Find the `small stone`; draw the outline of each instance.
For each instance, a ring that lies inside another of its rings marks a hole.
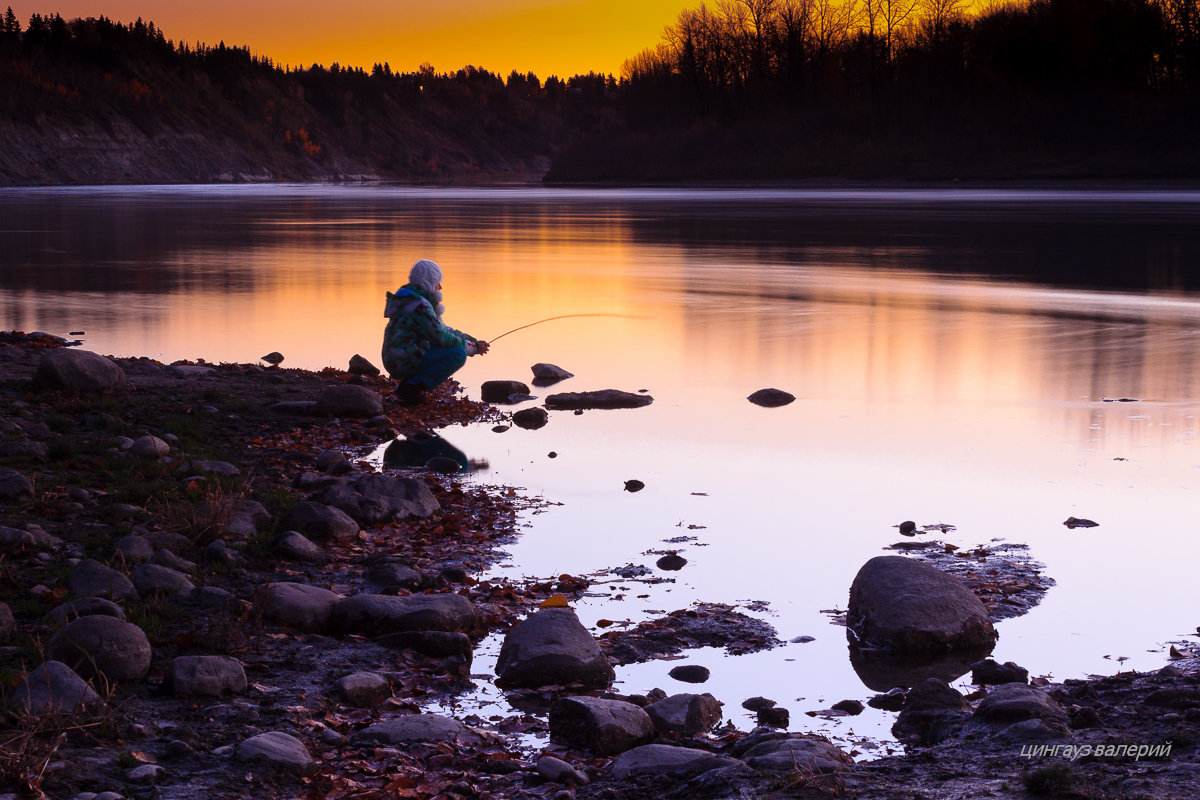
[[[972,676],[972,683],[978,685],[1000,685],[1010,683],[1028,683],[1028,671],[1011,661],[1003,664],[998,663],[991,658],[971,664]]]
[[[914,521],[908,520],[900,523],[898,527],[900,535],[909,536],[914,536],[915,534],[916,525]]]
[[[558,783],[581,785],[589,782],[587,776],[577,770],[570,764],[552,756],[543,756],[537,762],[536,769],[539,775],[547,781]]]
[[[535,430],[544,427],[548,422],[549,416],[545,409],[535,407],[520,410],[513,413],[512,419],[514,424],[521,428],[529,430]]]
[[[391,684],[387,678],[376,673],[366,672],[358,672],[341,678],[335,683],[335,687],[342,699],[350,705],[361,708],[370,708],[378,705],[392,695]]]
[[[790,723],[790,713],[787,708],[775,706],[775,707],[761,709],[756,712],[756,720],[759,725],[767,727],[786,729]]]
[[[531,366],[531,370],[534,376],[534,384],[538,386],[545,386],[550,385],[574,376],[575,375],[556,365],[547,363],[537,363]]]
[[[98,710],[104,703],[94,690],[69,666],[59,661],[47,661],[28,673],[11,697],[10,704],[21,712],[39,715],[50,713],[72,713],[83,710]]]
[[[139,785],[156,785],[166,774],[166,770],[162,767],[156,764],[145,764],[138,767],[132,768],[125,773],[125,778],[131,783]]]
[[[795,401],[795,396],[787,392],[773,388],[764,388],[753,393],[746,398],[752,403],[764,407],[780,407],[791,403]]]
[[[624,490],[633,493],[638,492],[645,488],[645,484],[640,480],[634,479],[624,481]]]
[[[525,396],[529,394],[529,386],[522,382],[513,380],[494,380],[482,382],[481,387],[481,400],[486,403],[496,403],[507,404],[511,402],[514,395],[519,396]]]
[[[358,354],[356,354],[349,359],[348,371],[355,375],[378,376],[380,372],[379,368],[375,367],[369,360]]]
[[[110,680],[120,682],[142,680],[148,672],[151,660],[151,649],[145,633],[136,625],[105,615],[91,615],[77,618],[58,631],[49,642],[48,652],[51,658],[65,663],[86,679],[99,674]]]
[[[320,631],[328,625],[341,596],[329,590],[305,584],[283,582],[269,585],[266,589],[263,604],[263,611],[266,618],[276,623],[306,631]]]
[[[321,548],[297,531],[286,531],[273,546],[274,551],[283,557],[301,561],[315,562],[321,559]]]
[[[742,702],[742,707],[747,710],[756,712],[761,710],[775,707],[777,702],[768,698],[756,696]]]
[[[33,485],[26,476],[16,471],[7,469],[0,469],[0,500],[14,500],[22,498],[28,498],[33,496]]]
[[[835,710],[842,711],[850,715],[855,716],[861,714],[864,709],[863,703],[858,700],[849,699],[840,701],[831,707]]]
[[[1076,518],[1072,516],[1062,523],[1069,529],[1072,529],[1080,527],[1087,528],[1096,527],[1100,524],[1089,519],[1081,518]]]
[[[318,766],[313,760],[304,744],[291,735],[280,732],[266,732],[245,740],[237,747],[236,756],[239,761],[260,762],[287,771],[303,775],[312,773]]]
[[[668,672],[669,676],[674,679],[683,682],[697,684],[706,682],[709,678],[711,673],[709,669],[700,665],[689,664],[675,667]]]
[[[130,452],[135,456],[147,459],[158,459],[169,455],[170,447],[165,441],[154,436],[148,435],[144,435],[134,440],[130,448]]]
[[[197,656],[181,656],[173,659],[164,678],[164,685],[177,697],[200,696],[220,696],[246,693],[248,683],[242,663],[231,657],[215,655]]]
[[[128,562],[138,562],[150,560],[155,554],[154,548],[145,537],[134,535],[129,535],[119,538],[115,545],[117,552]]]
[[[681,569],[688,563],[686,559],[676,554],[669,554],[663,556],[656,561],[656,566],[660,569],[666,571],[677,571]]]
[[[286,359],[282,354],[277,351],[273,351],[261,357],[261,360],[273,365],[277,365]]]

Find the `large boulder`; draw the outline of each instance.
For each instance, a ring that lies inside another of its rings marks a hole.
[[[645,710],[658,731],[664,733],[675,733],[688,737],[710,730],[718,724],[722,717],[722,704],[710,694],[679,693],[660,700],[647,706]]]
[[[324,588],[299,583],[283,582],[270,584],[266,589],[262,605],[264,616],[267,620],[303,631],[321,631],[327,627],[342,596]]]
[[[34,376],[34,385],[45,389],[74,391],[83,394],[96,394],[110,392],[120,389],[127,383],[126,372],[111,359],[90,351],[61,348],[48,351],[40,360]]]
[[[622,753],[611,763],[611,771],[614,778],[622,780],[642,775],[656,775],[679,779],[690,778],[715,769],[738,766],[744,763],[737,759],[718,755],[703,750],[660,744],[647,744]]]
[[[550,738],[553,742],[589,751],[597,755],[615,755],[647,742],[654,735],[654,725],[644,709],[627,701],[581,696],[559,699],[551,705],[549,713]]]
[[[611,389],[604,390],[553,394],[548,396],[545,403],[546,408],[552,410],[607,409],[621,409],[642,407],[652,404],[653,398],[649,395]]]
[[[518,623],[506,634],[496,665],[496,685],[502,688],[533,687],[554,684],[579,684],[596,688],[606,687],[615,677],[615,673],[596,641],[569,608],[545,608]]]
[[[762,742],[747,750],[742,757],[749,766],[757,770],[769,772],[787,772],[798,771],[802,774],[824,774],[848,771],[853,763],[851,757],[825,739],[806,734],[797,733]]]
[[[486,738],[485,734],[454,719],[435,714],[413,714],[386,720],[354,733],[351,737],[351,742],[356,745],[385,744],[398,745],[416,742],[443,743],[458,745],[482,743]]]
[[[47,661],[27,674],[11,697],[11,705],[20,712],[38,715],[53,713],[71,713],[96,710],[104,704],[92,687],[68,666],[60,661]]]
[[[151,648],[145,633],[137,625],[106,615],[90,615],[77,618],[60,629],[50,640],[48,652],[51,659],[61,661],[85,678],[100,676],[115,682],[141,681],[148,673],[151,660]]]
[[[181,656],[173,659],[164,678],[164,685],[175,697],[200,696],[220,696],[242,694],[247,691],[248,683],[242,663],[232,657],[217,655],[202,655],[198,656]]]
[[[285,771],[305,775],[315,771],[318,767],[304,744],[293,736],[282,732],[273,731],[259,734],[241,742],[236,749],[236,758],[240,761],[259,763]]]
[[[397,477],[379,474],[369,474],[360,477],[351,482],[330,486],[315,498],[326,505],[337,508],[361,524],[366,525],[396,521],[410,517],[425,518],[441,508],[425,481],[407,477]]]
[[[303,501],[292,506],[282,519],[282,525],[285,530],[295,530],[315,541],[344,540],[354,538],[360,530],[359,524],[343,511],[325,504],[311,501]]]
[[[903,556],[880,556],[871,559],[860,569],[851,586],[846,623],[860,641],[905,653],[917,654],[988,648],[996,641],[997,634],[981,601],[957,578],[933,567]]]
[[[998,686],[981,700],[975,711],[973,719],[981,722],[1004,725],[1031,719],[1037,719],[1052,725],[1065,725],[1067,717],[1066,713],[1062,708],[1051,696],[1041,689],[1022,683],[1013,682]]]
[[[479,614],[473,603],[464,596],[454,593],[440,593],[399,596],[371,594],[358,595],[339,600],[333,612],[333,624],[339,632],[369,636],[380,636],[409,631],[453,631],[462,632],[474,629],[479,623]]]
[[[370,418],[383,413],[382,400],[379,393],[367,387],[349,384],[327,386],[318,393],[315,410],[318,416],[330,417]]]
[[[67,586],[73,594],[79,597],[100,597],[114,601],[129,600],[138,600],[140,596],[132,581],[124,574],[91,559],[87,559],[79,563],[67,579]]]

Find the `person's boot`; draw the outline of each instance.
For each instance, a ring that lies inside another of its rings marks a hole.
[[[420,404],[424,399],[426,390],[421,385],[402,380],[398,385],[393,394],[402,405],[413,406]]]

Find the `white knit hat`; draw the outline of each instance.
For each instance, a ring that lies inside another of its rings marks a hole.
[[[436,287],[443,280],[443,273],[440,267],[434,261],[422,259],[416,262],[412,268],[407,282],[421,288],[432,294],[436,291]]]

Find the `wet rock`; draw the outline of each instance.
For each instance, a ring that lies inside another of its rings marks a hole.
[[[622,753],[611,763],[611,775],[619,781],[643,775],[656,775],[673,778],[690,778],[715,769],[739,766],[744,763],[737,759],[713,754],[702,750],[659,744],[647,744]]]
[[[9,501],[33,497],[33,486],[29,479],[21,473],[11,469],[0,469],[0,501]]]
[[[283,557],[301,561],[315,562],[320,560],[322,555],[321,548],[297,531],[286,531],[273,546],[274,552]]]
[[[942,740],[961,725],[968,718],[964,697],[947,683],[936,678],[929,678],[913,686],[907,693],[900,713],[892,728],[893,734],[902,740],[923,744],[932,744]]]
[[[635,493],[640,491],[645,488],[645,484],[641,480],[635,479],[631,479],[624,482],[624,490],[631,493]]]
[[[886,693],[878,694],[869,699],[867,703],[870,707],[887,711],[899,711],[903,708],[906,691],[899,688],[895,688]]]
[[[425,482],[414,478],[375,474],[361,476],[351,482],[328,487],[314,498],[327,505],[337,508],[361,524],[366,525],[396,521],[411,517],[424,518],[440,509],[440,505]],[[302,528],[296,528],[305,533],[310,533]]]
[[[359,354],[356,354],[349,359],[348,372],[355,375],[360,375],[374,377],[380,375],[380,370],[367,359]]]
[[[335,684],[335,688],[341,698],[348,704],[356,707],[365,708],[373,707],[392,696],[391,682],[385,677],[373,672],[358,672],[340,678]]]
[[[325,504],[311,501],[301,501],[292,507],[284,516],[281,523],[285,529],[297,531],[316,541],[344,541],[356,537],[360,529],[359,524],[342,510]]]
[[[653,399],[650,395],[633,393],[612,389],[573,393],[563,393],[553,394],[547,397],[545,405],[549,410],[619,409],[636,408],[646,406],[652,403]]]
[[[775,706],[774,707],[759,709],[756,713],[756,721],[758,725],[773,728],[777,728],[786,729],[790,723],[790,710],[784,707]]]
[[[420,573],[408,566],[396,563],[386,563],[377,565],[369,569],[367,577],[370,581],[378,585],[385,591],[393,591],[399,589],[416,590],[424,583],[424,578]]]
[[[679,571],[688,563],[687,559],[677,554],[669,554],[661,557],[656,561],[656,565],[660,570],[669,571]]]
[[[673,679],[683,682],[697,684],[706,682],[709,678],[711,673],[709,669],[703,666],[691,664],[689,665],[682,665],[671,669],[668,674]]]
[[[385,635],[377,638],[375,642],[391,647],[412,650],[426,656],[439,658],[454,657],[463,658],[468,664],[472,658],[472,647],[470,638],[464,633],[458,632],[429,630],[431,631],[404,631]]]
[[[144,435],[134,440],[129,451],[135,456],[147,459],[159,459],[170,454],[170,446],[163,440],[151,435]]]
[[[663,733],[677,733],[685,737],[691,737],[703,732],[710,730],[720,722],[722,715],[722,704],[710,694],[696,694],[683,693],[670,696],[648,705],[645,710],[653,722],[655,729]]]
[[[615,678],[615,672],[595,640],[570,608],[544,608],[518,623],[506,634],[496,665],[496,685],[502,688],[536,687],[545,685],[577,683],[594,688],[604,688]]]
[[[701,647],[724,647],[729,654],[736,655],[767,649],[780,644],[772,627],[762,620],[750,617],[728,605],[712,603],[698,603],[690,608],[673,611],[664,617],[640,624],[633,629],[607,632],[601,637],[608,655],[618,664],[626,664],[674,654],[686,649]]]
[[[778,703],[771,699],[760,696],[755,696],[743,701],[741,707],[747,710],[757,712],[766,709],[775,707]]]
[[[1062,523],[1069,529],[1072,529],[1081,527],[1084,528],[1098,527],[1100,524],[1088,519],[1071,517],[1070,517]]]
[[[390,595],[364,594],[346,598],[338,602],[333,613],[333,623],[340,632],[371,636],[381,636],[397,632],[430,630],[463,632],[471,630],[479,624],[479,615],[474,605],[467,598],[455,593],[398,596]]]
[[[795,401],[796,397],[788,392],[773,388],[765,388],[756,391],[746,398],[752,403],[764,407],[778,407],[786,405]]]
[[[269,364],[276,365],[281,363],[286,359],[279,351],[273,351],[259,358]]]
[[[351,737],[351,743],[356,745],[387,744],[397,745],[418,742],[461,744],[477,744],[486,740],[481,732],[467,726],[455,719],[435,714],[414,714],[390,719],[354,733]]]
[[[136,562],[147,561],[153,557],[155,553],[154,548],[146,538],[136,535],[128,535],[116,540],[115,549],[126,562]]]
[[[847,626],[862,641],[891,648],[894,652],[915,654],[977,649],[994,645],[997,634],[981,601],[955,577],[933,567],[902,556],[879,556],[868,561],[858,572],[851,587],[847,618]]]
[[[514,380],[492,380],[481,383],[481,398],[483,402],[507,404],[514,394],[522,397],[529,395],[530,389],[528,385],[522,382]]]
[[[854,716],[861,714],[864,710],[864,706],[861,701],[850,699],[840,701],[832,706],[833,710],[844,712],[849,715]]]
[[[156,594],[170,594],[181,590],[194,588],[194,584],[181,572],[158,564],[144,563],[135,566],[131,571],[130,578],[141,597],[149,597]]]
[[[80,711],[95,711],[102,707],[103,701],[90,685],[65,663],[53,660],[42,664],[26,675],[11,697],[10,705],[20,712],[40,715],[52,713],[74,713]]]
[[[216,655],[182,656],[173,658],[164,677],[164,687],[177,697],[200,696],[214,697],[243,694],[247,691],[247,678],[242,664],[232,657]]]
[[[236,750],[236,757],[239,761],[263,764],[289,772],[304,775],[314,772],[318,766],[303,743],[291,735],[281,732],[272,731],[256,735],[240,743]]]
[[[798,772],[805,775],[838,773],[850,770],[854,760],[826,739],[806,734],[794,733],[782,738],[762,742],[747,750],[742,757],[751,768],[768,772]]]
[[[1008,724],[1030,719],[1037,719],[1055,726],[1062,727],[1066,725],[1067,715],[1060,705],[1043,690],[1021,683],[1010,683],[998,686],[981,700],[974,713],[973,720],[994,724]]]
[[[550,738],[553,742],[585,750],[597,755],[615,755],[647,742],[654,735],[654,725],[646,711],[634,704],[619,700],[580,696],[559,699],[551,705],[549,715]]]
[[[328,417],[369,418],[383,413],[383,404],[379,393],[367,387],[343,384],[324,387],[317,396],[316,412],[318,416]]]
[[[138,626],[107,615],[90,615],[77,618],[60,629],[51,639],[47,650],[52,660],[62,661],[86,679],[99,675],[114,682],[130,682],[142,680],[148,672],[151,660],[151,649],[145,633]]]
[[[88,559],[79,563],[67,579],[67,586],[73,594],[82,597],[101,597],[111,600],[138,600],[140,596],[132,581],[125,575],[96,561]]]
[[[523,409],[514,413],[512,417],[514,424],[523,429],[534,430],[544,427],[548,422],[549,415],[544,408],[531,408]]]
[[[985,659],[971,665],[972,675],[971,683],[978,685],[998,685],[1012,683],[1028,683],[1028,671],[1011,661],[1003,664],[998,663],[992,659]]]
[[[319,587],[296,583],[273,583],[266,588],[263,606],[264,617],[275,623],[305,631],[317,631],[324,630],[333,618],[334,610],[342,598],[339,594]]]
[[[898,526],[899,532],[902,535],[911,537],[915,535],[916,525],[912,520],[902,521]]]
[[[97,615],[105,615],[114,617],[121,620],[125,620],[125,614],[122,608],[110,600],[99,597],[82,597],[64,603],[48,612],[41,621],[49,627],[57,629],[82,616]]]
[[[64,348],[47,351],[39,362],[33,379],[35,386],[42,389],[74,391],[83,394],[95,394],[113,392],[125,386],[127,377],[123,369],[113,360],[90,351]]]
[[[583,785],[589,782],[588,776],[577,770],[570,764],[552,756],[543,756],[537,760],[536,770],[539,776],[548,781],[572,785]]]
[[[556,365],[547,363],[536,363],[530,368],[535,378],[533,382],[535,386],[547,386],[575,376],[575,375]]]

